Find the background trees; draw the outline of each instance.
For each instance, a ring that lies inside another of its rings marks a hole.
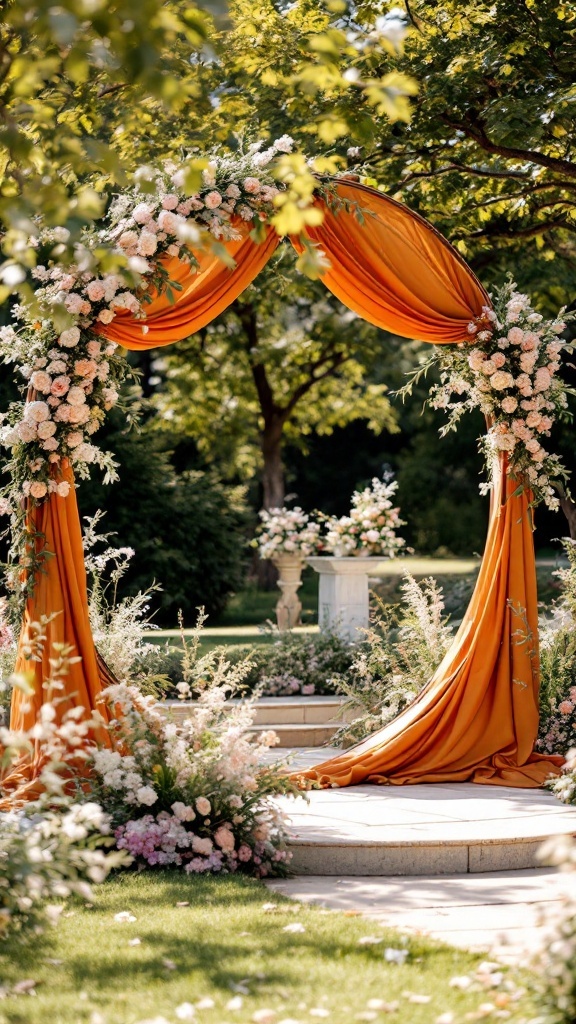
[[[367,180],[424,215],[452,240],[489,287],[510,270],[523,288],[535,294],[544,312],[574,301],[576,207],[575,104],[576,12],[569,0],[396,0],[395,6],[365,0],[266,0],[192,5],[186,0],[62,0],[12,0],[0,14],[0,226],[4,261],[0,266],[0,303],[12,289],[28,290],[28,271],[37,258],[33,241],[37,216],[67,229],[52,255],[72,259],[82,226],[97,219],[111,196],[145,165],[187,151],[191,153],[191,187],[211,146],[235,148],[244,141],[290,134],[307,154],[321,154],[320,169],[360,167]],[[261,503],[277,503],[286,490],[307,506],[343,513],[353,488],[387,465],[396,470],[409,540],[422,551],[467,551],[482,548],[485,510],[477,491],[476,423],[443,441],[436,439],[437,413],[420,415],[423,391],[406,408],[389,403],[389,393],[418,360],[423,347],[386,336],[346,314],[321,286],[295,273],[283,256],[279,272],[264,274],[230,311],[202,334],[166,352],[138,355],[146,404],[144,435],[128,437],[119,423],[112,423],[124,459],[122,491],[80,490],[85,511],[104,503],[125,545],[138,531],[146,552],[134,574],[166,576],[175,547],[161,537],[160,525],[177,515],[170,495],[184,494],[192,472],[207,474],[196,485],[208,505],[208,488],[238,504],[237,484],[247,484],[252,517]],[[310,186],[310,168],[297,156],[285,167],[297,192]],[[566,530],[558,518],[539,514],[539,540],[544,543]],[[575,469],[573,434],[563,427],[555,442]],[[457,522],[449,515],[442,489],[449,486],[459,508]],[[241,513],[226,529],[236,538],[246,522]],[[154,490],[169,511],[153,516]],[[118,266],[103,248],[97,255],[103,267]],[[149,501],[137,500],[147,472]],[[124,502],[131,506],[131,520],[119,514]],[[180,538],[184,552],[192,526]]]

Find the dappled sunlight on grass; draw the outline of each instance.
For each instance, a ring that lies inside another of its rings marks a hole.
[[[160,1015],[176,1024],[175,1007],[205,999],[214,1000],[214,1009],[197,1009],[195,1019],[217,1024],[224,1020],[245,1024],[258,1009],[270,1008],[282,1019],[305,1021],[319,1015],[334,1023],[381,1018],[382,1008],[370,1010],[371,1001],[399,1007],[389,1019],[416,1024],[430,1024],[450,1009],[458,1021],[494,995],[478,983],[464,991],[450,985],[450,978],[474,974],[482,958],[417,937],[408,939],[362,918],[302,905],[269,893],[260,883],[244,878],[189,878],[172,872],[121,875],[96,890],[94,904],[73,903],[56,931],[6,950],[0,958],[0,973],[7,990],[25,978],[36,981],[35,995],[9,996],[0,1003],[0,1024],[85,1024],[101,1019],[107,1024],[131,1024]],[[509,1020],[520,1022],[534,1007],[511,1002]],[[120,922],[114,916],[128,910],[137,920]]]

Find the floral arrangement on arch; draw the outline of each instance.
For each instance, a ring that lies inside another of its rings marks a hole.
[[[0,362],[15,365],[22,380],[23,402],[15,403],[0,418],[0,444],[10,450],[9,481],[0,491],[0,514],[11,516],[15,546],[11,560],[27,562],[22,498],[35,505],[51,493],[65,498],[71,485],[57,471],[66,459],[80,478],[85,477],[94,462],[104,471],[106,483],[117,478],[113,454],[102,451],[93,440],[107,413],[118,402],[122,383],[130,371],[116,344],[103,338],[100,331],[126,309],[142,322],[142,333],[147,333],[146,308],[153,288],[164,289],[170,298],[172,287],[161,258],[177,257],[197,267],[193,249],[240,237],[247,228],[255,233],[278,212],[275,200],[285,186],[275,181],[272,164],[276,157],[292,152],[293,140],[284,135],[266,149],[258,142],[235,154],[211,156],[204,167],[200,189],[187,183],[197,179],[199,159],[192,155],[178,164],[170,161],[160,168],[144,167],[135,175],[135,186],[113,199],[101,226],[87,230],[74,251],[74,262],[66,268],[52,258],[53,251],[68,242],[69,234],[64,228],[42,228],[34,241],[38,251],[38,264],[31,273],[39,284],[32,303],[14,307],[15,325],[0,327]],[[117,258],[118,270],[98,277],[93,252],[105,243]]]
[[[405,540],[397,535],[397,529],[406,523],[400,517],[400,509],[392,503],[398,486],[397,482],[389,478],[382,480],[373,477],[371,485],[360,491],[355,491],[352,496],[352,507],[349,515],[341,517],[330,517],[325,520],[326,533],[323,539],[323,550],[337,556],[378,556],[384,558],[394,558],[405,546]]]
[[[494,309],[484,307],[480,316],[468,325],[470,343],[441,347],[416,376],[433,364],[439,364],[441,383],[430,388],[430,403],[434,408],[446,410],[450,418],[441,433],[454,429],[464,412],[478,408],[488,419],[488,431],[480,441],[488,466],[502,451],[508,454],[509,473],[518,478],[521,489],[525,479],[533,495],[533,503],[543,502],[552,509],[558,509],[559,501],[553,482],[566,478],[566,471],[559,457],[548,450],[547,443],[555,419],[569,419],[567,396],[569,391],[558,375],[562,350],[572,351],[572,346],[559,337],[572,317],[561,312],[555,320],[547,321],[531,307],[528,296],[517,291],[515,283],[510,280],[495,296]]]
[[[296,557],[303,561],[318,552],[320,544],[320,526],[311,519],[310,515],[297,506],[292,509],[284,507],[261,510],[259,514],[261,523],[255,543],[262,559],[272,559],[286,555]]]

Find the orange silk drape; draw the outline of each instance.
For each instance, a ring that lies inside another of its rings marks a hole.
[[[508,603],[523,607],[536,636],[537,620],[534,553],[526,496],[515,497],[503,461],[493,503],[486,551],[479,579],[468,612],[449,654],[418,700],[385,730],[307,775],[327,785],[346,785],[368,779],[402,783],[427,779],[464,780],[521,786],[539,786],[562,759],[546,759],[532,753],[538,729],[537,656],[531,660],[512,635],[521,627]],[[467,324],[489,301],[486,293],[459,255],[426,221],[376,191],[346,180],[336,186],[347,207],[336,210],[317,199],[325,214],[323,224],[308,230],[309,239],[320,245],[332,263],[322,280],[337,297],[366,320],[401,336],[442,344],[468,341]],[[224,243],[237,264],[232,270],[211,252],[200,253],[198,272],[174,258],[162,260],[169,277],[182,286],[171,305],[165,295],[153,295],[144,322],[123,311],[99,333],[131,350],[164,346],[195,333],[218,315],[249,285],[276,249],[278,238],[269,228],[261,245],[251,241],[246,230],[241,241]],[[91,709],[99,694],[103,668],[97,664],[87,616],[87,602],[78,512],[73,490],[65,500],[51,495],[38,511],[36,525],[46,536],[48,549],[55,553],[26,608],[27,622],[54,611],[63,611],[50,627],[50,637],[71,643],[84,659],[69,677],[69,698]],[[11,725],[18,728],[29,723],[32,710],[24,712],[22,696],[14,695]],[[35,679],[34,708],[42,702],[43,665],[27,664]],[[34,764],[26,775],[34,779]]]
[[[18,732],[30,729],[35,723],[45,695],[42,683],[51,677],[50,658],[57,654],[54,644],[64,644],[72,647],[72,656],[80,656],[82,660],[71,665],[65,679],[66,692],[53,692],[59,718],[74,705],[84,707],[88,713],[97,707],[104,719],[108,721],[107,708],[96,703],[102,688],[101,671],[90,628],[82,536],[72,470],[66,461],[57,475],[58,482],[65,480],[71,484],[67,498],[52,495],[27,516],[31,532],[43,534],[46,551],[50,552],[37,579],[33,597],[27,599],[15,672],[27,674],[34,686],[34,692],[30,697],[17,688],[13,692],[10,727]],[[3,787],[14,792],[18,800],[39,795],[38,776],[45,763],[41,742],[36,741],[33,758],[24,758],[3,781]],[[54,618],[47,623],[41,661],[28,660],[23,650],[30,624],[54,613]],[[96,737],[100,743],[109,744],[109,735],[105,729],[100,729]]]

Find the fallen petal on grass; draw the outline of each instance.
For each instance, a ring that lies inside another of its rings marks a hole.
[[[282,928],[283,932],[292,933],[304,933],[306,930],[305,926],[299,922],[295,922],[287,925]]]
[[[192,1020],[195,1015],[195,1007],[189,1002],[185,1002],[176,1007],[174,1012],[178,1020],[187,1021]]]
[[[127,911],[123,911],[114,915],[114,920],[118,923],[134,923],[137,919],[131,912]]]

